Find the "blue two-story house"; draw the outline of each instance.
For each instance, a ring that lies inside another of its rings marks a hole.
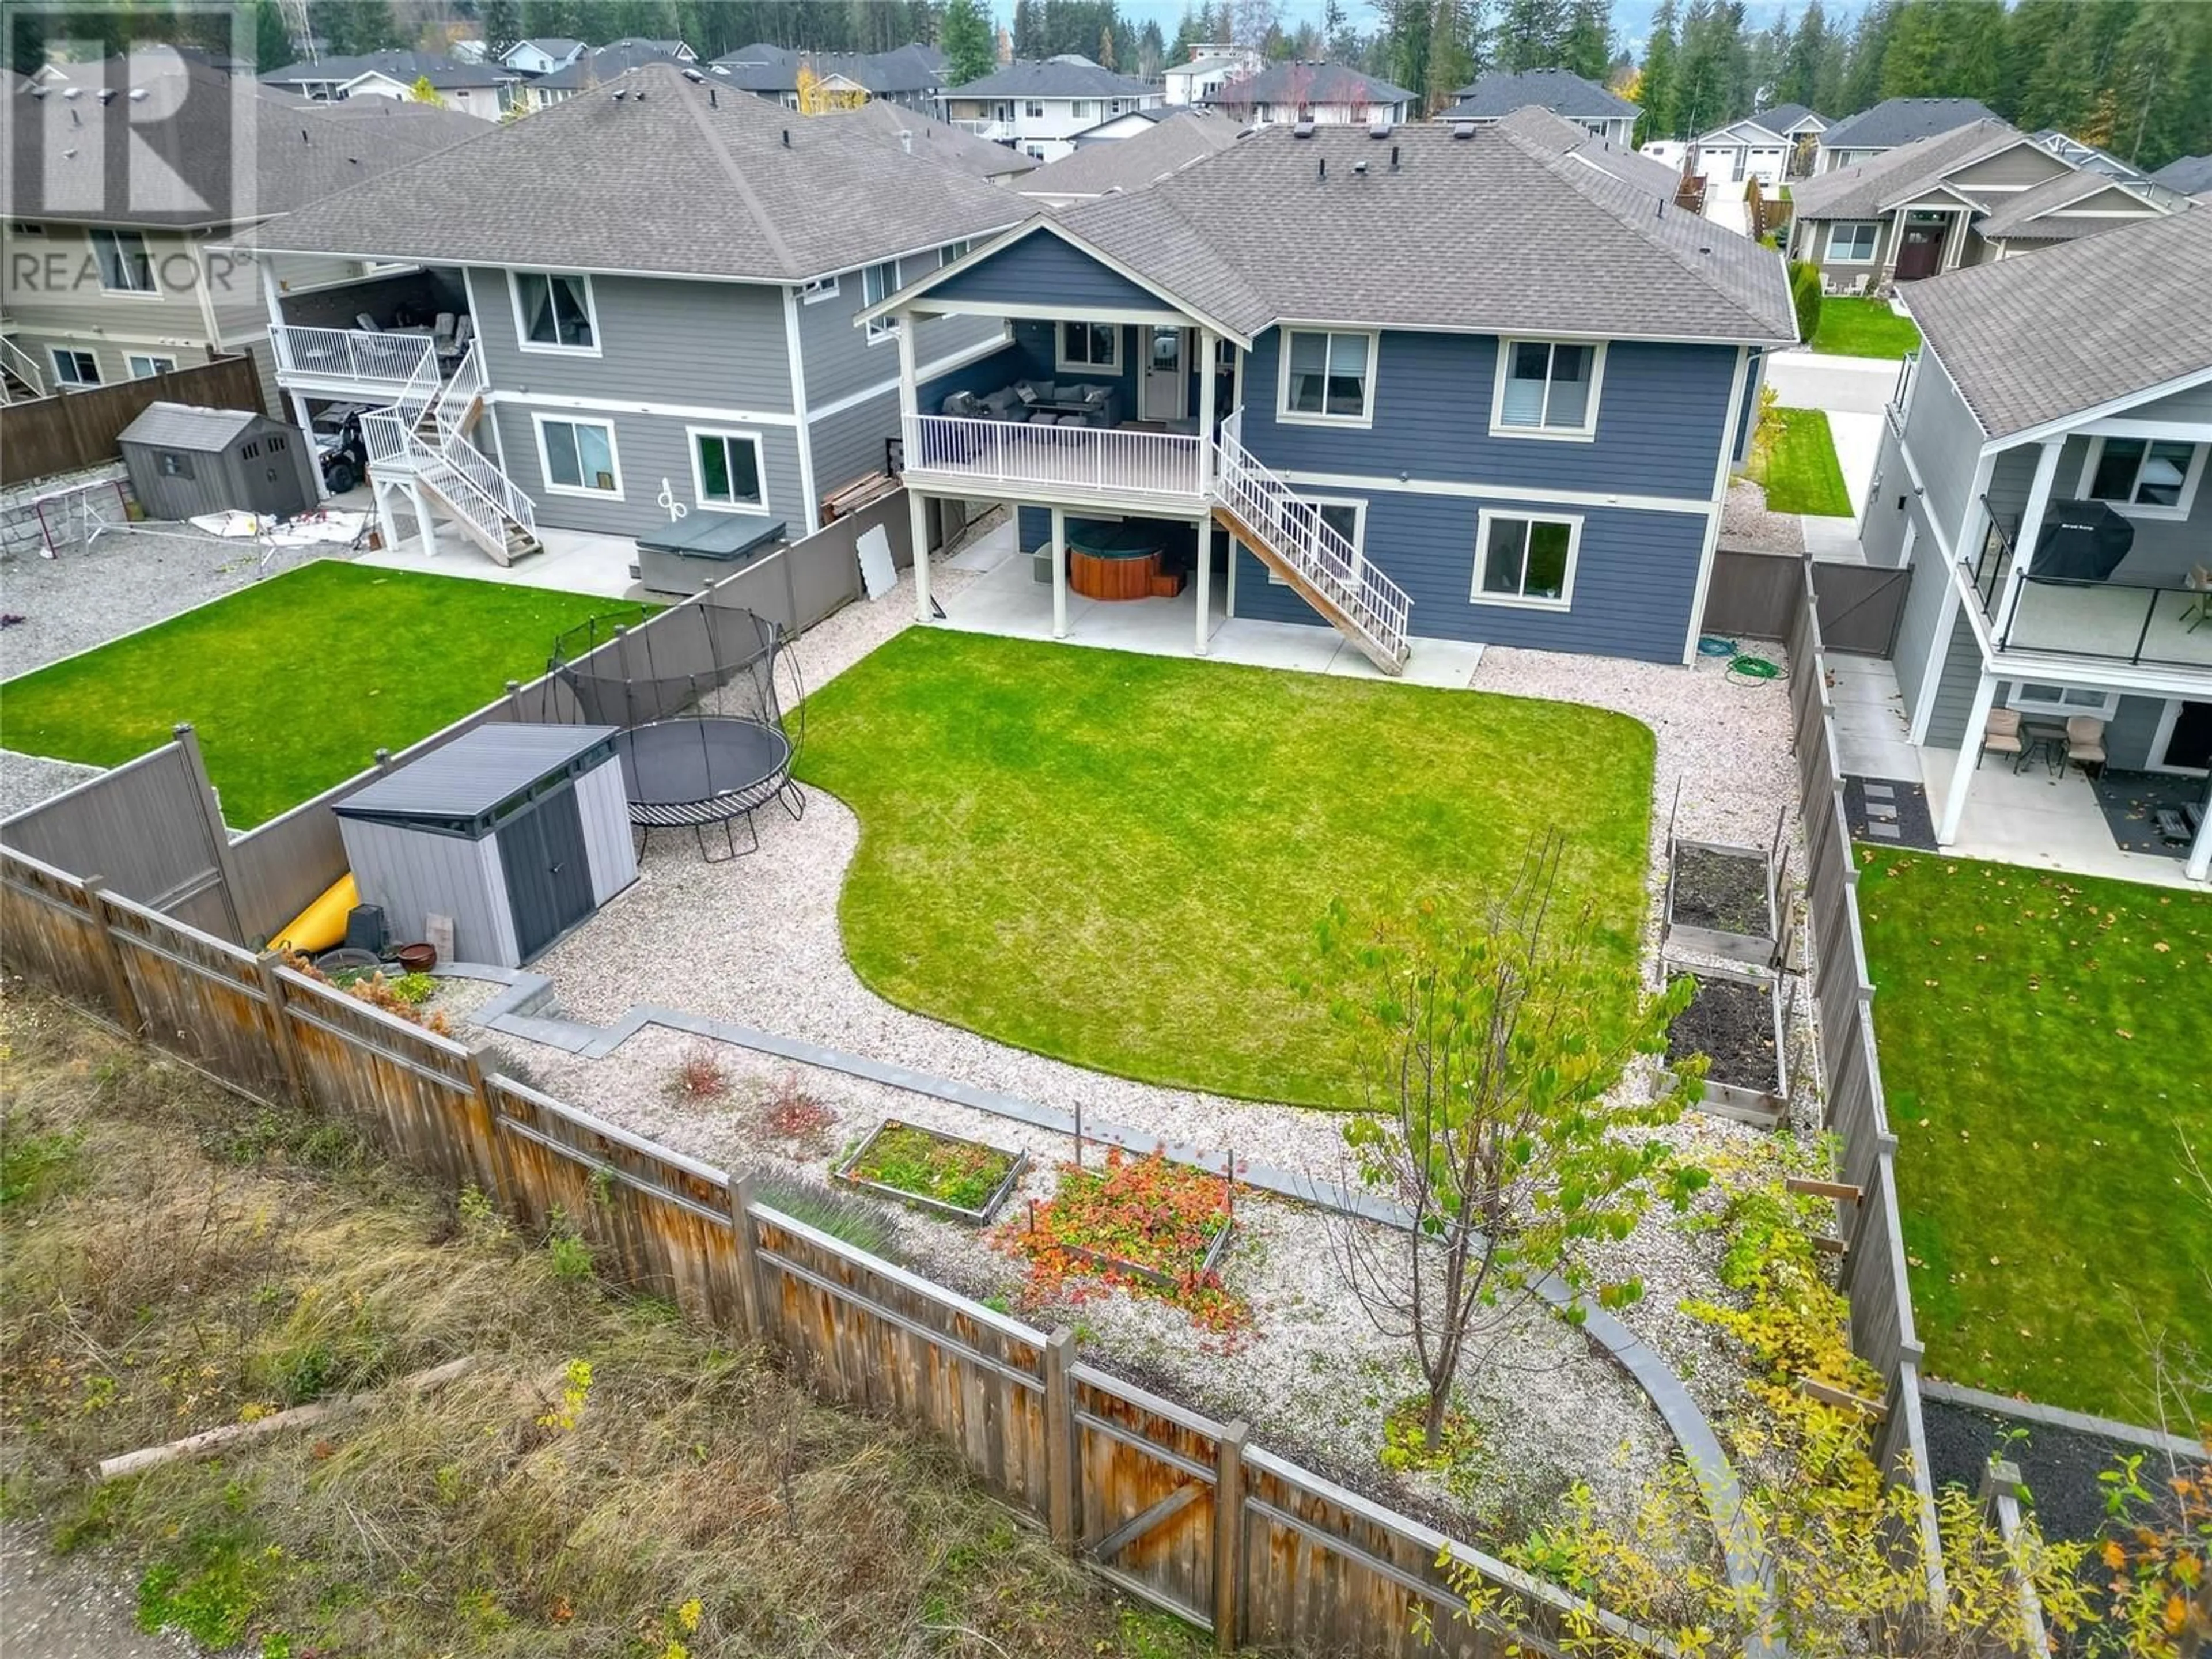
[[[1492,126],[1287,127],[1261,131],[1149,187],[1016,226],[861,313],[860,325],[898,328],[906,484],[919,522],[928,495],[1012,501],[1062,635],[1070,594],[1189,605],[1195,649],[1229,617],[1333,624],[1389,672],[1428,637],[1676,662],[1694,656],[1727,483],[1754,409],[1762,354],[1796,337],[1779,254],[1672,207],[1672,173],[1533,109]],[[922,373],[914,340],[938,318],[999,319],[1007,343],[946,376]]]

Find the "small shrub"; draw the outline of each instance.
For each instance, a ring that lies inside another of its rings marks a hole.
[[[903,1259],[890,1218],[872,1203],[799,1182],[768,1179],[757,1181],[754,1195],[757,1202],[863,1251],[896,1262]]]
[[[581,1237],[567,1214],[556,1208],[553,1213],[545,1247],[556,1276],[568,1282],[580,1282],[589,1279],[592,1271],[592,1251],[589,1242]]]
[[[780,1076],[763,1103],[763,1123],[769,1134],[804,1157],[815,1157],[827,1150],[830,1133],[836,1121],[833,1109],[803,1086],[796,1073],[787,1072]]]
[[[1820,270],[1817,264],[1808,262],[1797,262],[1790,265],[1790,284],[1801,341],[1808,343],[1816,333],[1820,318],[1823,299]]]
[[[666,1092],[673,1100],[693,1104],[704,1104],[720,1100],[727,1095],[730,1085],[727,1067],[714,1050],[702,1045],[689,1049],[672,1071],[667,1081]]]
[[[305,957],[294,953],[285,964],[309,979],[339,990],[381,1011],[442,1036],[451,1036],[451,1024],[442,1010],[422,1014],[417,1005],[428,995],[428,990],[411,1000],[394,988],[396,981],[386,980],[380,971],[348,976],[343,981],[322,971]],[[428,975],[401,975],[402,979],[428,981],[434,990],[434,981]]]

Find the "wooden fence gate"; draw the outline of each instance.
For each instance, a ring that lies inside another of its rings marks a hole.
[[[1887,568],[1815,562],[1810,565],[1824,647],[1832,652],[1887,658],[1892,653],[1913,574],[1910,568]]]

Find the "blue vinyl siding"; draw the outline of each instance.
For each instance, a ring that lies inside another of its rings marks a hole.
[[[1068,383],[1110,383],[1118,387],[1123,421],[1135,419],[1138,393],[1137,355],[1144,331],[1134,325],[1120,326],[1120,371],[1113,373],[1088,369],[1056,369],[1055,323],[1020,319],[1012,322],[1013,342],[1010,346],[946,375],[923,383],[917,392],[921,413],[941,413],[944,398],[961,389],[986,394],[1022,380]]]
[[[1378,356],[1375,421],[1369,429],[1276,422],[1281,330],[1261,334],[1246,366],[1244,442],[1274,469],[1416,477],[1440,481],[1710,499],[1722,447],[1731,431],[1738,392],[1735,347],[1614,342],[1607,347],[1595,440],[1587,443],[1490,437],[1488,431],[1498,357],[1496,337],[1385,331]]]
[[[1406,590],[1413,600],[1412,632],[1421,636],[1672,663],[1681,660],[1707,523],[1703,514],[1583,507],[1552,507],[1464,496],[1374,490],[1367,499],[1363,556]],[[1583,520],[1570,611],[1561,612],[1471,602],[1478,514],[1485,506],[1500,513],[1580,515]],[[1241,617],[1315,624],[1321,620],[1287,586],[1269,583],[1265,568],[1240,547],[1236,580],[1236,612]],[[1315,488],[1313,494],[1350,498],[1358,493]]]
[[[1030,305],[1043,302],[1164,313],[1171,308],[1145,289],[1102,265],[1048,231],[1036,231],[932,290],[939,298]]]

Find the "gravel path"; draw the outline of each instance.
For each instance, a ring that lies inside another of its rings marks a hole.
[[[1723,508],[1722,540],[1726,545],[1784,554],[1802,554],[1806,550],[1803,526],[1797,515],[1768,511],[1764,488],[1745,478],[1732,482]]]
[[[62,1559],[54,1555],[35,1528],[20,1520],[0,1522],[0,1652],[10,1659],[173,1659],[199,1651],[189,1639],[173,1634],[148,1635],[138,1629],[127,1575],[93,1554]]]
[[[0,819],[11,816],[101,773],[99,767],[23,754],[0,748]]]

